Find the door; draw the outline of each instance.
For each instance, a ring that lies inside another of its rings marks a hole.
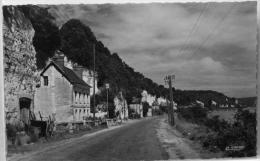
[[[29,116],[31,103],[31,99],[29,98],[23,97],[19,99],[20,113],[20,120],[24,122],[25,124],[29,124],[29,118],[30,120]]]

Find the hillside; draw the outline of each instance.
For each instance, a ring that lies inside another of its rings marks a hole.
[[[28,6],[19,6],[18,9],[30,20],[35,32],[33,40],[33,44],[36,51],[37,67],[38,69],[42,69],[45,65],[47,60],[53,56],[55,50],[62,50],[67,57],[72,61],[91,69],[93,69],[93,48],[95,45],[96,61],[96,68],[98,75],[98,86],[102,92],[97,98],[97,103],[106,100],[106,93],[104,92],[104,84],[109,83],[111,88],[110,89],[109,102],[112,102],[113,98],[121,90],[129,103],[131,102],[133,97],[141,97],[141,93],[144,89],[150,94],[159,97],[168,97],[168,89],[161,85],[159,85],[139,72],[136,71],[120,58],[119,54],[115,53],[111,53],[109,49],[100,41],[96,37],[90,28],[79,20],[75,19],[71,19],[62,25],[60,29],[58,27],[57,20],[49,13],[47,8],[43,8],[38,6],[26,5]],[[181,105],[185,105],[198,100],[207,103],[212,99],[218,103],[225,103],[226,99],[233,102],[234,99],[229,98],[223,94],[215,91],[210,91],[178,90],[174,90],[173,92],[174,96],[174,101]]]
[[[238,103],[244,106],[249,107],[256,107],[256,103],[257,99],[256,97],[247,97],[245,98],[238,98]]]

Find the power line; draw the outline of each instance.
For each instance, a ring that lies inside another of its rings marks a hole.
[[[203,14],[208,7],[209,5],[209,3],[206,3],[208,4],[204,4],[206,5],[204,6],[196,20],[189,33],[185,40],[184,44],[184,48],[183,46],[179,51],[179,53],[183,53],[181,52],[184,51],[187,49],[188,45],[188,43],[190,40],[191,35],[195,32],[193,31],[196,31],[199,25],[200,20]]]
[[[210,33],[207,37],[199,46],[193,53],[193,54],[197,53],[198,50],[204,45],[205,45],[205,42],[206,44],[211,37],[218,27],[218,26],[222,25],[220,24],[224,22],[224,21],[229,15],[236,4],[235,4],[231,6],[228,11],[226,15],[224,15],[217,25],[216,24],[215,28],[212,29]]]

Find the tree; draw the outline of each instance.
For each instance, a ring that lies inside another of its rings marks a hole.
[[[49,13],[47,9],[32,5],[25,5],[23,6],[19,6],[19,9],[24,13],[25,17],[29,18],[35,31],[35,34],[33,40],[33,44],[35,48],[36,54],[36,64],[38,69],[41,69],[45,67],[46,63],[47,60],[52,57],[57,49],[59,49],[60,45],[60,38],[59,29],[54,22],[54,17],[50,14]]]
[[[149,105],[147,102],[143,102],[143,116],[146,117],[150,106]]]

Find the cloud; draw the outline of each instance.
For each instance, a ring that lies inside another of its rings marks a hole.
[[[176,74],[176,87],[184,89],[211,89],[219,91],[232,96],[248,96],[255,95],[255,88],[256,81],[255,77],[256,69],[256,29],[257,25],[256,16],[256,2],[234,2],[232,3],[169,3],[165,4],[161,3],[141,4],[122,4],[114,5],[110,4],[100,5],[63,5],[50,7],[49,11],[57,18],[57,22],[60,26],[71,18],[76,18],[81,20],[85,24],[90,26],[99,40],[113,52],[117,52],[122,59],[128,64],[151,79],[158,83],[163,84],[163,77],[167,74],[173,73]],[[197,21],[197,27],[193,26]]]

